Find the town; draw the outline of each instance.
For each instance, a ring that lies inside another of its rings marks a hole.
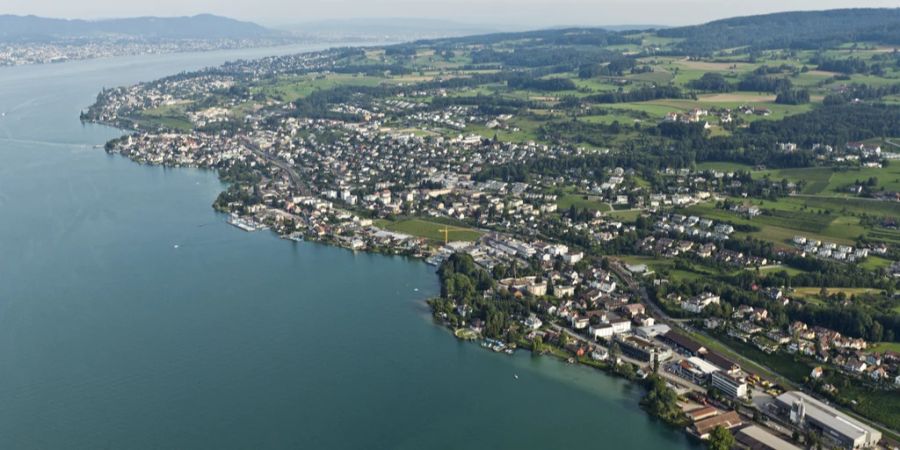
[[[705,441],[726,431],[746,448],[866,448],[897,445],[883,430],[896,425],[895,414],[873,405],[872,395],[895,399],[900,388],[900,352],[896,349],[898,320],[881,310],[893,308],[900,266],[897,262],[896,190],[894,154],[874,144],[826,139],[793,144],[773,135],[755,148],[770,162],[802,161],[810,167],[702,161],[677,162],[675,144],[647,143],[653,157],[637,156],[633,144],[643,139],[693,139],[694,133],[753,133],[766,125],[735,128],[743,120],[767,120],[774,112],[761,106],[691,110],[599,125],[604,133],[655,131],[599,146],[588,135],[581,141],[550,139],[559,129],[580,127],[581,121],[563,120],[535,125],[537,108],[527,101],[467,93],[499,82],[524,83],[480,68],[446,67],[459,51],[476,52],[460,43],[452,49],[342,49],[235,63],[131,86],[104,90],[81,118],[134,131],[106,144],[106,150],[144,164],[215,169],[228,186],[213,205],[244,232],[270,229],[286,239],[318,241],[354,250],[414,256],[438,267],[443,293],[429,302],[435,318],[461,339],[481,341],[486,348],[508,353],[524,348],[649,384],[647,411]],[[429,53],[429,63],[407,67],[406,53]],[[815,196],[833,184],[847,197]],[[543,112],[552,118],[568,99],[561,99]],[[859,304],[884,304],[874,313]],[[584,111],[591,106],[575,104],[571,111]],[[705,120],[716,116],[716,129]]]

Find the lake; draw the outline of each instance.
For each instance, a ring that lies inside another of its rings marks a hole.
[[[695,448],[681,432],[664,427],[638,409],[642,389],[590,369],[520,352],[510,357],[457,341],[448,331],[432,322],[424,300],[439,292],[434,268],[416,260],[358,253],[311,243],[291,243],[268,232],[246,233],[226,224],[210,205],[223,186],[212,171],[142,166],[94,147],[122,133],[108,127],[81,124],[77,117],[102,88],[134,83],[233,59],[312,49],[299,47],[116,58],[0,69],[0,169],[0,448],[31,449],[408,449]]]

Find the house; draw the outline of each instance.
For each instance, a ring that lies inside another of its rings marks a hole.
[[[682,303],[682,309],[696,314],[702,312],[707,307],[712,304],[720,304],[720,296],[710,293],[704,293],[700,295]]]
[[[571,324],[573,328],[578,329],[583,329],[588,327],[590,323],[589,317],[585,316],[574,316],[571,320]]]
[[[743,423],[739,415],[734,411],[731,411],[704,419],[694,423],[690,428],[690,432],[701,439],[707,439],[712,431],[716,428],[721,426],[726,429],[731,429],[739,426]]]
[[[531,315],[523,321],[524,325],[528,328],[532,330],[538,330],[542,325],[542,321],[534,315]]]
[[[643,304],[637,303],[630,303],[632,304],[627,304],[621,307],[620,310],[624,315],[631,318],[645,314],[645,308]]]
[[[588,332],[589,332],[589,335],[596,339],[608,339],[612,337],[614,333],[613,327],[608,323],[601,323],[596,325],[590,325]]]
[[[625,333],[631,330],[631,322],[626,319],[616,319],[609,322],[612,327],[614,335],[615,334]]]
[[[816,366],[811,372],[810,377],[813,379],[817,379],[821,378],[824,373],[824,369],[820,366]]]

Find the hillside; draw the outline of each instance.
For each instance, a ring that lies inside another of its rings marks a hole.
[[[99,20],[95,21],[58,19],[33,16],[0,15],[0,41],[48,41],[62,39],[90,38],[104,36],[117,36],[152,39],[244,39],[277,36],[279,33],[256,24],[207,14],[187,17],[145,17]]]
[[[802,12],[790,12],[725,19],[700,25],[658,30],[657,35],[661,37],[686,39],[676,47],[688,53],[706,53],[717,50],[748,46],[757,49],[790,48],[797,49],[813,49],[824,48],[845,42],[862,41],[876,41],[888,44],[900,44],[900,9],[841,9],[837,10]]]

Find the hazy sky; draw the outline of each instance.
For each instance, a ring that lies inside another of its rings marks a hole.
[[[673,25],[698,23],[718,18],[788,10],[825,9],[848,7],[900,7],[900,0],[887,1],[883,0],[0,0],[0,14],[33,14],[43,16],[73,18],[97,18],[145,15],[165,16],[210,13],[259,22],[266,25],[282,25],[337,18],[440,18],[472,23],[500,25],[506,27],[573,25],[655,24]]]

